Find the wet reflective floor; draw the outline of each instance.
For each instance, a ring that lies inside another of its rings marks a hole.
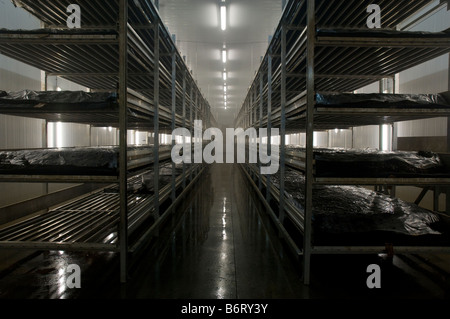
[[[395,256],[393,261],[377,256],[312,256],[311,286],[303,286],[301,276],[301,262],[292,257],[278,235],[270,220],[246,185],[237,165],[224,164],[211,166],[186,200],[156,237],[151,240],[147,247],[131,258],[129,279],[126,285],[120,285],[118,255],[111,253],[64,252],[60,251],[42,252],[28,252],[24,255],[18,256],[10,252],[0,251],[0,298],[61,299],[125,298],[130,299],[331,299],[406,298],[450,298],[450,266],[448,256]],[[368,289],[366,283],[368,277],[367,268],[371,264],[381,265],[381,289]],[[69,274],[66,270],[69,264],[79,264],[81,273],[81,288],[68,288],[67,281]],[[11,262],[15,257],[21,262]]]

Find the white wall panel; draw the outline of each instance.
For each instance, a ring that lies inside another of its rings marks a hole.
[[[328,132],[328,147],[333,148],[344,148],[349,149],[353,147],[352,136],[352,131],[350,130],[332,130]]]
[[[379,82],[375,82],[375,83],[369,85],[357,90],[355,93],[365,94],[374,93],[379,93]]]
[[[427,19],[422,21],[411,29],[410,31],[417,31],[434,32],[438,32],[443,31],[450,28],[450,12],[444,7],[433,15],[428,17]],[[438,3],[438,1],[435,2]]]
[[[401,73],[400,74],[400,84],[399,82],[400,93],[410,94],[419,93],[440,93],[448,90],[449,85],[448,81],[449,63],[449,57],[447,53],[446,55],[437,58]],[[403,122],[398,124],[398,137],[414,137],[447,136],[447,118],[437,118],[435,119],[421,120],[417,121]],[[421,31],[438,32],[450,28],[450,12],[443,8],[433,16],[414,27],[411,31]]]
[[[67,90],[72,91],[87,91],[87,88],[83,86],[77,84],[60,77],[50,76],[47,80],[47,90],[51,91],[55,91],[58,87],[63,91]]]
[[[40,24],[39,20],[24,10],[16,8],[11,1],[7,0],[0,0],[1,7],[0,14],[0,28],[19,29],[26,29],[24,30],[40,28]]]
[[[328,146],[328,132],[314,132],[314,147],[321,148],[327,148]]]
[[[40,120],[12,116],[0,115],[0,149],[30,148],[35,148],[42,147],[42,131],[44,121]],[[0,90],[9,91],[18,91],[26,89],[36,90],[40,90],[41,86],[41,75],[40,70],[0,54]],[[24,11],[14,7],[10,1],[2,1],[2,8],[0,11],[0,28],[8,28],[13,29],[17,28],[24,29],[32,29],[39,28],[40,22]]]
[[[0,149],[39,148],[43,146],[43,141],[42,137],[44,121],[35,119],[3,115],[0,115]],[[9,91],[19,91],[24,89],[41,90],[41,74],[40,70],[0,54],[0,90]],[[14,7],[11,1],[2,0],[0,14],[0,28],[19,29],[35,29],[40,27],[40,22],[25,11]],[[12,204],[31,198],[42,195],[44,190],[44,184],[0,183],[0,200],[0,207]]]
[[[111,146],[118,145],[117,134],[118,130],[115,128],[104,128],[92,127],[91,132],[91,146]]]
[[[365,126],[363,127],[355,127],[353,130],[354,134],[353,143],[353,147],[357,149],[364,149],[368,148],[373,149],[379,149],[379,126]]]
[[[42,134],[44,126],[44,121],[26,118],[4,115],[0,115],[0,149],[9,149],[32,148],[39,148],[43,146]]]
[[[81,124],[73,123],[48,123],[48,147],[77,147],[90,146],[89,131],[89,126]]]
[[[398,137],[423,137],[446,136],[447,134],[446,130],[447,126],[447,118],[434,118],[436,119],[431,119],[412,121],[398,123]]]
[[[18,90],[27,89],[40,90],[40,70],[0,54],[0,90],[8,91],[9,90]],[[0,21],[0,28],[17,29],[35,29],[40,27],[40,22],[24,10],[15,8],[11,1],[1,0]]]
[[[410,69],[404,72],[400,73],[400,93],[405,94],[424,93],[433,94],[448,91],[448,78],[449,58],[447,54]]]

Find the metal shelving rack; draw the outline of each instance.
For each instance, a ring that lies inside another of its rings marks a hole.
[[[409,185],[422,186],[439,185],[444,187],[450,185],[450,179],[418,178],[406,179],[398,178],[358,179],[346,178],[317,178],[314,174],[313,131],[369,125],[379,125],[415,119],[450,116],[450,109],[426,108],[421,109],[407,108],[400,110],[381,108],[374,109],[358,108],[345,108],[329,109],[316,106],[316,93],[350,93],[365,86],[387,78],[395,79],[395,74],[450,52],[450,33],[424,34],[396,31],[396,26],[432,2],[430,1],[377,1],[382,10],[382,30],[374,30],[366,28],[367,8],[372,1],[347,1],[291,0],[286,5],[282,17],[259,69],[250,87],[246,98],[235,122],[236,127],[248,128],[275,127],[280,127],[280,187],[272,186],[270,175],[262,176],[250,165],[243,167],[245,174],[254,181],[253,185],[270,210],[270,204],[274,199],[279,208],[273,212],[275,223],[295,252],[303,257],[304,283],[310,284],[310,259],[312,254],[361,253],[382,252],[386,247],[351,246],[339,247],[335,246],[323,247],[314,246],[312,224],[313,205],[312,198],[314,185],[320,184],[335,185]],[[286,163],[295,167],[295,156],[302,155],[286,153],[285,133],[306,132],[306,147],[300,169],[306,176],[304,213],[302,217],[285,196],[284,180]],[[283,226],[286,216],[298,227],[303,237],[303,246],[300,250]],[[395,247],[396,253],[409,252],[440,251],[450,252],[450,247]],[[261,194],[264,186],[267,194]],[[358,32],[364,28],[364,35]]]
[[[95,126],[110,126],[119,128],[119,176],[77,178],[68,176],[8,176],[1,181],[117,183],[119,191],[116,200],[111,203],[114,216],[103,222],[108,225],[112,222],[117,224],[117,236],[104,242],[43,240],[14,242],[6,240],[0,242],[0,247],[11,248],[38,249],[107,250],[120,252],[120,280],[126,283],[128,254],[136,250],[157,228],[168,216],[173,208],[192,186],[203,172],[204,168],[201,164],[188,167],[183,163],[183,174],[175,176],[175,166],[173,162],[171,184],[161,188],[159,182],[161,161],[167,160],[166,154],[160,154],[159,138],[154,138],[154,150],[149,161],[153,167],[153,194],[140,201],[140,207],[128,192],[128,183],[144,172],[130,173],[128,164],[127,129],[138,129],[152,131],[155,137],[164,132],[168,133],[177,127],[186,127],[193,133],[194,119],[202,119],[205,127],[214,123],[209,104],[202,95],[183,58],[179,54],[172,36],[164,25],[155,6],[149,1],[137,1],[119,0],[113,1],[81,0],[76,3],[82,8],[82,29],[68,29],[66,24],[67,14],[66,9],[72,2],[67,0],[48,1],[12,0],[15,5],[24,8],[43,22],[45,29],[29,31],[2,30],[0,37],[0,53],[36,67],[46,72],[46,76],[59,76],[95,91],[117,92],[118,98],[118,107],[104,112],[60,112],[56,114],[39,110],[28,112],[9,110],[2,113],[44,119],[89,124]],[[149,210],[156,222],[131,244],[129,234],[136,226],[131,217],[136,215],[136,210]],[[108,201],[97,191],[93,198],[88,198],[90,212],[96,211],[96,203]],[[81,206],[87,197],[80,197],[69,203],[71,207]],[[161,202],[171,199],[170,207],[163,212],[160,209]],[[61,218],[65,214],[52,212]],[[81,219],[74,224],[79,225]]]

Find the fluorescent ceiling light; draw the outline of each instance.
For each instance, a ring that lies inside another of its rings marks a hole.
[[[224,49],[222,51],[222,59],[223,63],[227,63],[227,51],[228,50]]]
[[[224,92],[227,92],[227,86],[224,86]]]
[[[221,19],[221,28],[224,32],[226,30],[227,26],[227,9],[225,5],[221,5],[220,9]]]
[[[225,70],[223,73],[223,80],[226,81],[227,79],[227,73]]]

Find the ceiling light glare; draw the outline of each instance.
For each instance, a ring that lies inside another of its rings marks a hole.
[[[221,28],[224,32],[226,30],[227,26],[227,9],[225,5],[221,5],[220,9],[221,19]]]
[[[224,49],[222,51],[222,59],[223,63],[227,63],[227,51],[228,50]]]

